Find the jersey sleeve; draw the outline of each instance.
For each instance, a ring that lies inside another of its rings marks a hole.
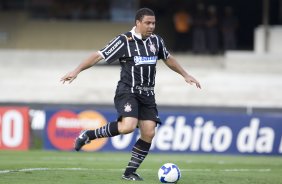
[[[121,35],[119,35],[109,42],[104,48],[99,51],[98,51],[105,60],[107,63],[111,63],[117,60],[125,55],[126,48],[126,44],[125,37]]]
[[[167,49],[163,40],[160,36],[159,39],[159,48],[158,59],[162,59],[166,60],[170,54]]]

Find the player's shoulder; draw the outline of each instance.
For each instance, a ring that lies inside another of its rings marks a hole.
[[[132,32],[129,31],[127,32],[119,35],[128,41],[132,41],[133,39],[133,37]]]
[[[110,42],[116,41],[114,42],[119,41],[123,41],[123,42],[131,38],[130,34],[129,33],[131,32],[126,32],[128,33],[123,33],[118,35],[111,40]]]
[[[152,34],[151,37],[152,38],[156,39],[158,41],[163,41],[163,39],[160,35],[156,34]]]
[[[155,38],[152,40],[156,40],[154,41],[158,43],[159,46],[159,44],[163,45],[165,43],[163,38],[159,35],[155,34],[153,34],[152,33],[151,38]]]

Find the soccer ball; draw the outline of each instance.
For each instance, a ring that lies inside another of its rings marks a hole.
[[[176,165],[172,163],[167,163],[165,164],[159,169],[158,174],[159,181],[162,183],[175,183],[180,179],[181,175],[180,171],[177,165]]]

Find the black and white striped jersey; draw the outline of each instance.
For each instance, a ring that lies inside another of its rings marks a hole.
[[[120,79],[117,87],[116,94],[125,93],[137,93],[150,96],[154,95],[154,91],[156,70],[156,66],[157,60],[162,59],[167,60],[169,53],[166,48],[163,40],[160,36],[153,34],[145,40],[142,39],[140,34],[136,34],[135,27],[132,30],[124,34],[119,35],[111,41],[110,41],[108,45],[98,52],[102,55],[106,62],[111,63],[117,60],[119,60],[121,66]]]

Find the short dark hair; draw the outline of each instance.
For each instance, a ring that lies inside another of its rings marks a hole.
[[[136,13],[135,18],[135,23],[137,20],[142,21],[143,17],[146,16],[155,16],[154,11],[148,8],[143,8],[139,9]]]

